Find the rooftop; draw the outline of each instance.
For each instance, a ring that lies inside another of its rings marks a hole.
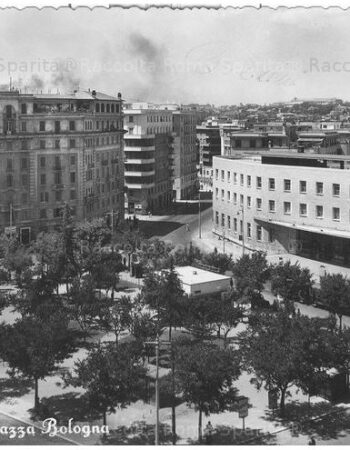
[[[67,93],[38,93],[24,94],[18,91],[0,91],[0,96],[13,96],[28,97],[33,99],[44,100],[103,100],[112,101],[121,100],[121,98],[108,95],[97,91],[91,90],[84,91],[82,90],[78,90],[73,92]]]
[[[180,279],[184,284],[189,285],[193,285],[201,283],[207,283],[224,280],[230,280],[230,277],[209,271],[201,269],[191,266],[184,266],[182,267],[176,267],[175,269]]]

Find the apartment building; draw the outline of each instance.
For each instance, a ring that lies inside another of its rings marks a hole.
[[[123,122],[121,93],[114,97],[94,91],[76,91],[70,94],[26,94],[13,90],[0,93],[0,231],[15,233],[26,243],[40,231],[51,231],[61,224],[63,206],[68,205],[74,219],[79,221],[85,219],[104,216],[107,212],[114,211],[114,220],[123,219],[123,199],[124,177],[122,148]]]
[[[198,155],[198,151],[196,143],[196,125],[197,117],[194,111],[188,110],[178,109],[173,111],[173,117],[174,147],[173,160],[173,195],[176,200],[188,199],[192,198],[198,190],[197,182],[198,178],[197,173]]]
[[[213,231],[218,235],[242,245],[249,250],[260,250],[275,254],[289,253],[303,256],[312,259],[350,267],[350,157],[341,155],[325,155],[290,153],[269,153],[259,155],[230,157],[220,156],[214,157]]]
[[[125,120],[124,152],[125,158],[125,183],[127,191],[125,195],[125,210],[129,213],[142,213],[140,214],[162,212],[172,204],[172,192],[173,188],[172,167],[173,143],[174,139],[173,130],[173,115],[169,110],[145,103],[125,104],[124,114]]]
[[[275,147],[282,148],[288,148],[289,144],[289,139],[284,130],[280,132],[274,130],[270,131],[248,130],[236,131],[228,130],[222,127],[221,132],[221,155],[225,156],[229,156],[241,151],[247,151],[268,150]]]

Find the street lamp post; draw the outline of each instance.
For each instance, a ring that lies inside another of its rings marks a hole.
[[[199,188],[198,194],[199,194],[198,211],[198,216],[199,232],[199,239],[201,239],[201,192]]]
[[[241,214],[242,220],[241,236],[242,246],[242,256],[244,256],[245,252],[244,232],[244,207],[242,204],[241,207],[237,214]]]

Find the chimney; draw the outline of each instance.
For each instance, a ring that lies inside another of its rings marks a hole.
[[[92,90],[91,94],[92,94],[93,97],[96,97],[96,90]]]
[[[121,99],[122,97],[122,95],[119,91],[117,95],[118,99]]]

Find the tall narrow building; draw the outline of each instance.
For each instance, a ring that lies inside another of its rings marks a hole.
[[[107,213],[113,213],[114,220],[123,219],[124,174],[123,161],[123,120],[121,95],[114,97],[91,90],[66,95],[58,94],[24,94],[18,91],[8,91],[0,92],[0,232],[17,233],[22,242],[27,242],[39,232],[54,230],[61,222],[63,207],[67,204],[74,219],[78,221],[103,216]]]

